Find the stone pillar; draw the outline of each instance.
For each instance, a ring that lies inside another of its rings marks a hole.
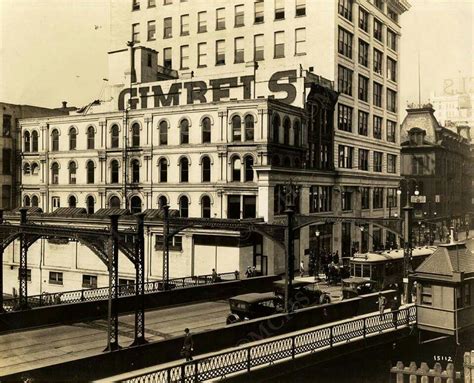
[[[474,351],[470,351],[472,352],[465,352],[464,355],[464,382],[467,383],[474,383]]]

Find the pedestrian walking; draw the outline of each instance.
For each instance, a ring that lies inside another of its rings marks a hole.
[[[184,332],[185,332],[184,338],[184,342],[183,347],[181,351],[181,355],[188,361],[193,360],[192,356],[194,349],[194,345],[192,335],[189,329],[185,328]]]
[[[254,277],[258,276],[257,275],[256,266],[252,266],[251,272],[251,276]]]
[[[469,235],[469,227],[470,226],[466,225],[465,234],[466,232],[466,241],[468,239]]]
[[[395,328],[396,326],[397,328],[398,309],[399,311],[400,304],[397,297],[395,296],[391,302],[391,304],[392,320]]]
[[[241,279],[240,278],[240,274],[239,270],[235,270],[234,273],[236,281],[237,280]]]
[[[379,311],[380,315],[380,319],[383,319],[384,309],[385,311],[385,306],[387,302],[387,301],[384,295],[380,292],[379,291],[379,295],[377,303],[378,303]]]
[[[214,283],[218,282],[218,280],[219,278],[217,273],[215,269],[213,267],[212,272],[211,280],[212,278],[212,283]]]
[[[302,260],[300,263],[300,267],[299,269],[300,273],[300,277],[304,277],[305,270],[304,267],[304,263]]]
[[[248,278],[252,277],[252,270],[250,266],[248,266],[245,273],[245,276]]]

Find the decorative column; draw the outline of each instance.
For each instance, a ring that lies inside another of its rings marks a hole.
[[[106,349],[103,351],[114,351],[120,349],[118,338],[118,278],[119,280],[118,271],[118,241],[119,237],[118,230],[118,223],[119,215],[110,215],[110,235],[107,242],[108,271],[109,273],[109,291],[108,314],[108,343]]]

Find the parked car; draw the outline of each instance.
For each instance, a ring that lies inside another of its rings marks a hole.
[[[230,324],[245,320],[268,316],[282,311],[282,304],[281,299],[272,292],[268,292],[266,293],[250,293],[236,296],[229,299],[230,308],[231,312],[226,319],[226,324]]]
[[[376,286],[377,282],[366,278],[358,277],[351,277],[342,280],[342,289],[343,299],[348,299],[356,297],[360,295],[372,293],[376,290]]]
[[[289,298],[293,310],[295,310],[316,304],[325,304],[331,302],[330,295],[319,289],[318,284],[315,282],[299,280],[294,280],[292,283],[292,292]],[[275,295],[279,297],[283,302],[285,295],[285,280],[274,281],[273,284]]]

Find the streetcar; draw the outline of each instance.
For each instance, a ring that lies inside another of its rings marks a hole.
[[[381,252],[355,253],[349,260],[349,268],[351,277],[359,277],[375,282],[375,289],[380,290],[388,288],[400,287],[403,281],[404,263],[404,249],[395,249]],[[411,267],[414,270],[428,257],[436,250],[437,246],[425,246],[412,248]]]

